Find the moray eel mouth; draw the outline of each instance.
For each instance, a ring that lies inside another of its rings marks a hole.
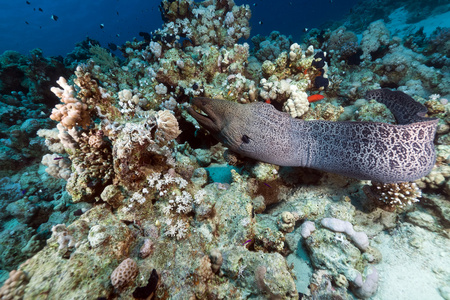
[[[191,107],[187,108],[188,113],[204,128],[211,132],[211,133],[215,133],[220,132],[222,128],[221,123],[221,119],[214,111],[211,99],[202,97],[197,97],[199,98],[194,98],[191,102]]]

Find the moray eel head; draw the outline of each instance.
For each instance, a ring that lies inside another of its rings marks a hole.
[[[233,150],[239,152],[238,150],[240,143],[246,141],[245,128],[242,126],[237,125],[239,124],[243,124],[239,116],[245,116],[249,114],[237,114],[236,111],[242,109],[248,109],[243,105],[228,101],[216,99],[212,99],[203,97],[193,98],[191,102],[192,106],[188,108],[188,113],[197,120],[202,127],[206,129],[218,140],[224,143],[228,147]]]
[[[188,113],[198,121],[201,126],[209,131],[217,140],[221,142],[232,151],[247,157],[284,166],[283,161],[279,161],[279,156],[273,155],[274,151],[286,152],[286,149],[276,149],[282,145],[286,145],[287,140],[283,143],[277,143],[277,137],[273,138],[273,128],[277,128],[281,136],[289,136],[284,131],[290,128],[285,124],[288,119],[285,113],[279,112],[271,105],[263,103],[241,104],[224,100],[205,98],[194,98],[191,102],[192,106],[187,109]]]
[[[212,99],[203,97],[199,97],[193,99],[191,103],[193,107],[192,106],[187,109],[188,113],[197,120],[200,125],[214,135],[220,132],[224,126],[224,119],[218,111],[218,108],[223,111],[225,111],[226,107],[225,103],[218,102]],[[193,109],[197,107],[197,110]],[[202,112],[198,112],[199,109]]]

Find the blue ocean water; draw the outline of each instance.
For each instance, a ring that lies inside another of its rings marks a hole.
[[[0,13],[3,20],[0,25],[0,37],[2,41],[0,52],[7,50],[14,50],[24,54],[35,48],[41,48],[46,56],[53,56],[64,55],[72,51],[75,43],[83,40],[88,36],[99,41],[106,47],[108,43],[122,44],[126,41],[138,36],[139,31],[152,31],[162,24],[157,1],[141,1],[137,0],[127,1],[104,1],[28,1],[8,2],[4,2]],[[52,15],[57,16],[57,21],[51,19]],[[103,23],[104,28],[100,29]]]
[[[88,37],[97,40],[104,48],[110,43],[121,45],[126,41],[130,41],[135,37],[142,40],[138,32],[151,32],[162,26],[161,14],[158,8],[159,1],[155,0],[146,1],[134,0],[67,1],[35,0],[30,1],[4,2],[0,11],[1,22],[0,27],[0,54],[7,50],[13,50],[25,54],[36,47],[42,49],[45,56],[63,56],[72,51],[76,43],[81,41]],[[259,34],[266,35],[275,30],[298,39],[304,34],[304,29],[318,27],[326,22],[337,21],[350,11],[351,7],[358,2],[354,0],[340,0],[336,1],[324,0],[315,1],[299,0],[281,0],[276,2],[267,0],[257,0],[253,1],[236,1],[237,5],[248,4],[252,10],[251,26],[253,35]],[[56,21],[52,19],[52,15],[59,17]]]

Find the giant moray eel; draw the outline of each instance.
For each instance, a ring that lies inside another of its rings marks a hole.
[[[433,142],[438,120],[425,117],[427,108],[402,92],[385,89],[367,91],[366,100],[373,99],[384,104],[391,110],[397,121],[397,125],[375,122],[357,122],[306,121],[292,118],[288,114],[277,110],[270,104],[262,103],[240,104],[228,101],[208,98],[193,98],[192,105],[200,109],[202,113],[197,112],[191,107],[187,109],[189,113],[218,140],[231,150],[241,155],[261,161],[282,166],[302,166],[343,175],[363,180],[370,180],[378,182],[391,183],[416,180],[428,174],[435,163],[435,152]]]

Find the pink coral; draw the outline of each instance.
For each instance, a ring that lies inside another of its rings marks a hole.
[[[74,87],[68,84],[65,78],[62,77],[61,76],[57,82],[63,89],[52,87],[51,90],[57,97],[59,97],[64,104],[57,104],[53,110],[50,119],[61,122],[62,125],[69,129],[70,129],[77,125],[81,126],[86,129],[90,122],[90,118],[87,105],[76,98]]]

